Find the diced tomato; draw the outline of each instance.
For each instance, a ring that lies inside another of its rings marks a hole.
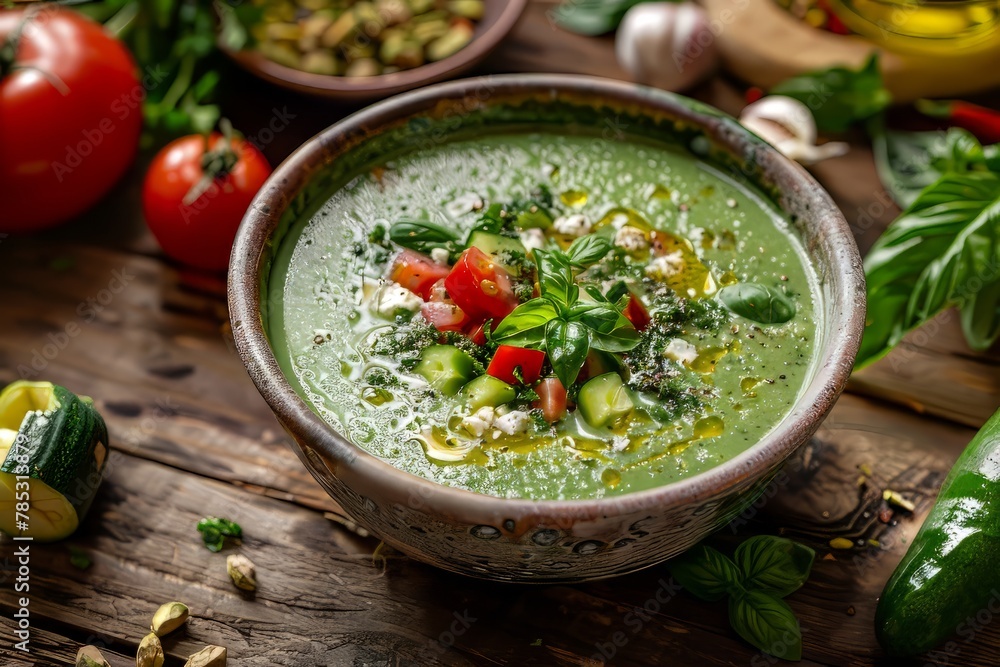
[[[445,278],[450,273],[450,268],[436,263],[428,257],[407,248],[396,257],[390,269],[389,278],[395,282],[426,299],[429,297],[431,288],[439,281]]]
[[[640,299],[635,294],[631,294],[629,302],[623,312],[624,316],[629,320],[637,331],[642,332],[650,325],[651,318],[647,309]]]
[[[550,423],[558,422],[567,412],[567,392],[558,378],[546,378],[533,388],[540,397],[532,405],[536,408],[541,409],[545,420]]]
[[[480,323],[478,324],[474,324],[466,329],[465,333],[474,343],[481,346],[487,342],[486,333],[486,323]]]
[[[440,302],[453,303],[448,295],[444,277],[433,284],[428,291],[427,301],[434,302]]]
[[[498,323],[518,306],[518,301],[512,290],[510,275],[504,268],[494,262],[491,257],[475,247],[471,247],[463,253],[445,280],[447,292],[451,299],[474,320],[484,321],[491,318]]]
[[[487,374],[511,384],[519,384],[520,380],[515,375],[515,369],[520,367],[520,375],[525,384],[532,384],[537,381],[540,376],[545,356],[543,351],[504,345],[500,345],[495,353],[487,369]]]
[[[450,331],[463,332],[470,322],[470,318],[457,306],[450,303],[434,301],[429,301],[422,306],[421,313],[425,319],[440,331]]]

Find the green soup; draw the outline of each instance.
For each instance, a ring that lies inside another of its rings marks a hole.
[[[817,281],[787,221],[766,198],[679,149],[643,141],[612,141],[577,135],[510,133],[427,146],[355,177],[285,238],[277,252],[270,281],[283,297],[267,314],[273,349],[289,380],[319,415],[349,440],[396,467],[439,483],[503,497],[569,499],[610,496],[661,486],[710,469],[754,445],[787,415],[812,373],[818,313]],[[479,255],[498,276],[459,277],[459,267]],[[436,267],[399,259],[402,248],[390,238],[399,238]],[[430,233],[400,232],[399,221],[431,222]],[[534,321],[520,316],[534,299],[542,316]],[[514,349],[501,354],[496,346],[509,342]],[[473,228],[490,229],[471,239]]]

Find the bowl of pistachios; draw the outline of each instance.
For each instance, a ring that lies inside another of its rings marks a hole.
[[[253,74],[276,85],[308,94],[351,101],[372,100],[456,76],[476,65],[495,49],[516,24],[528,0],[258,0],[257,20],[249,26],[250,42],[239,51],[223,47],[235,62]]]

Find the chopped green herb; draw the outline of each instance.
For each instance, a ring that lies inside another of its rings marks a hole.
[[[207,517],[200,520],[197,525],[197,530],[201,533],[205,546],[211,551],[216,552],[221,551],[224,546],[227,539],[240,539],[242,536],[242,528],[237,524],[224,518],[212,517]]]
[[[87,553],[77,547],[71,546],[69,547],[70,559],[70,563],[75,567],[81,570],[86,570],[92,565],[92,561]]]

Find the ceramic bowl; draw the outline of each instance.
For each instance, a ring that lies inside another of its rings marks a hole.
[[[390,545],[420,561],[475,577],[518,582],[572,582],[619,575],[659,563],[681,552],[743,513],[760,495],[786,459],[812,436],[846,384],[859,345],[865,313],[864,277],[857,247],[844,219],[831,199],[809,174],[721,112],[692,100],[650,88],[589,77],[554,75],[509,75],[454,81],[398,96],[351,115],[308,141],[276,170],[256,197],[244,219],[234,247],[229,274],[229,303],[236,346],[254,383],[292,439],[300,459],[329,494],[353,519]],[[822,316],[815,369],[791,412],[770,433],[740,455],[702,474],[659,488],[606,499],[562,501],[504,499],[447,487],[396,469],[348,441],[312,411],[284,377],[273,355],[262,311],[281,296],[270,280],[272,253],[291,228],[366,165],[378,164],[385,153],[412,150],[464,133],[489,132],[500,127],[588,131],[608,140],[628,141],[629,136],[651,137],[678,145],[757,189],[786,212],[819,276]]]
[[[483,17],[476,25],[472,41],[456,53],[442,60],[399,72],[368,77],[331,76],[307,72],[282,65],[270,60],[254,49],[233,50],[219,44],[230,58],[247,71],[275,85],[302,93],[349,102],[371,101],[460,75],[484,60],[512,30],[526,7],[527,0],[487,0]]]

